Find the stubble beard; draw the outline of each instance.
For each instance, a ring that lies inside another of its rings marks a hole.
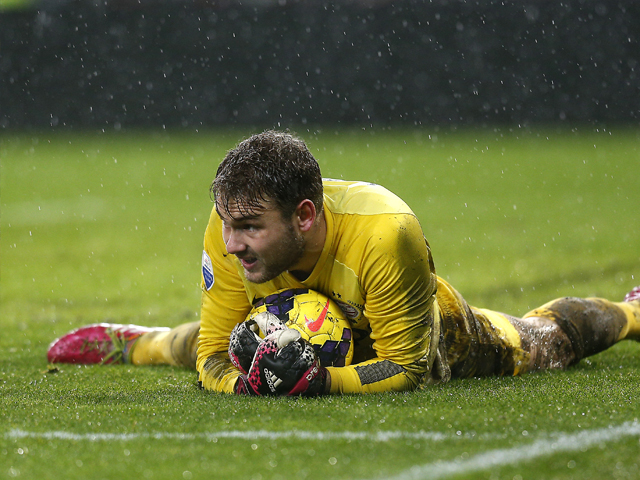
[[[263,272],[256,272],[256,278],[250,278],[245,271],[245,276],[250,282],[259,284],[270,281],[297,264],[299,260],[303,257],[306,245],[306,241],[302,235],[296,233],[292,226],[288,226],[288,231],[279,247],[277,254],[271,259],[265,262],[263,258],[257,258],[263,265]]]

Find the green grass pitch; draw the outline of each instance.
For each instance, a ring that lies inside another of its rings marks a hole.
[[[225,152],[251,131],[189,132],[4,132],[0,138],[1,179],[0,444],[0,479],[328,479],[639,479],[640,475],[640,344],[625,341],[565,372],[548,372],[521,377],[459,380],[413,393],[295,399],[238,398],[198,391],[194,372],[168,367],[127,367],[47,366],[46,351],[49,342],[73,328],[99,320],[170,326],[198,319],[201,241],[211,208],[207,189]],[[560,295],[599,296],[620,300],[640,279],[640,132],[636,127],[519,128],[379,130],[298,129],[318,158],[325,176],[379,182],[402,196],[418,215],[433,249],[438,274],[451,282],[474,305],[520,314]]]

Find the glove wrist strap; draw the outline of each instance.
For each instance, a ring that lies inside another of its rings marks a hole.
[[[260,394],[259,392],[255,391],[249,383],[247,375],[239,376],[234,388],[235,394],[240,395],[248,395],[259,396]]]
[[[326,383],[327,371],[324,367],[321,367],[318,361],[315,361],[311,367],[307,370],[301,378],[288,393],[289,396],[299,395],[306,396],[316,396],[324,393]]]

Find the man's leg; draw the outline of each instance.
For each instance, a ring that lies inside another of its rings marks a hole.
[[[604,350],[623,339],[640,340],[640,286],[633,290],[619,303],[601,299],[564,298],[555,300],[526,314],[524,318],[518,318],[498,312],[469,306],[458,292],[440,278],[436,297],[442,313],[447,360],[453,377],[464,378],[474,376],[499,375],[517,375],[533,370],[564,369],[576,363],[581,359]]]
[[[522,332],[514,324],[517,319],[498,312],[469,306],[461,294],[443,279],[438,278],[438,287],[436,297],[442,321],[442,332],[446,361],[452,378],[463,378],[502,375],[518,375],[528,371],[530,362],[529,343],[522,339]]]
[[[607,349],[619,341],[626,339],[640,341],[640,299],[632,293],[638,291],[636,287],[626,298],[625,302],[614,302],[599,298],[583,298],[567,297],[554,300],[526,314],[522,320],[518,320],[513,324],[522,332],[523,340],[527,337],[527,341],[531,343],[530,349],[538,365],[534,368],[565,368],[576,363],[583,358],[596,354]],[[546,346],[545,341],[557,341],[563,334],[569,339],[573,355],[562,358],[554,358],[553,348]]]
[[[155,365],[162,364],[187,367],[195,369],[199,328],[199,321],[185,324],[172,329],[161,327],[152,328],[133,325],[112,324],[106,323],[94,324],[79,328],[57,339],[50,345],[47,353],[49,362],[54,363],[96,364],[127,363],[138,365]]]
[[[151,332],[142,334],[132,347],[127,362],[136,365],[155,365],[162,364],[187,367],[196,369],[197,345],[199,330],[199,322],[191,322],[174,328],[168,331]]]

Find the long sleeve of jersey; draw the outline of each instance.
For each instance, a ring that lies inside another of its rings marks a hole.
[[[209,390],[232,393],[240,372],[230,361],[228,355],[229,337],[234,326],[244,320],[251,307],[242,281],[239,276],[233,255],[228,255],[222,238],[221,224],[214,209],[205,234],[204,242],[201,311],[201,318],[196,367],[199,373],[199,382],[202,387]]]
[[[350,254],[360,258],[358,265],[361,287],[365,295],[363,317],[368,320],[373,342],[372,358],[347,367],[329,368],[331,379],[331,393],[364,393],[411,390],[422,384],[429,375],[436,353],[439,340],[440,321],[434,306],[436,283],[430,252],[417,219],[408,213],[379,216],[370,216],[359,219],[365,239],[351,242]]]

